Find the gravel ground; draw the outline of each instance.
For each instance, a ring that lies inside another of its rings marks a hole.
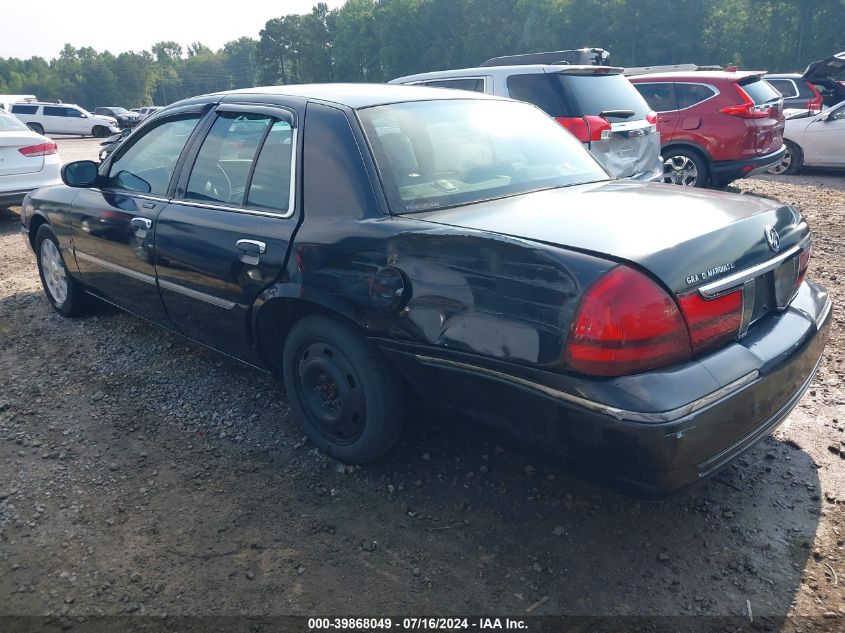
[[[107,310],[80,320],[66,320],[52,311],[41,293],[33,256],[17,234],[17,209],[0,210],[0,614],[48,615],[69,626],[73,616],[104,614],[235,615],[322,614],[510,614],[723,615],[748,617],[769,630],[844,630],[845,621],[845,441],[842,226],[845,222],[845,177],[820,171],[806,176],[743,180],[734,189],[797,203],[817,233],[810,276],[824,283],[834,297],[835,322],[825,360],[811,389],[781,429],[724,473],[669,499],[642,502],[574,478],[483,433],[422,410],[415,412],[398,446],[385,459],[362,468],[344,467],[318,453],[298,432],[278,381],[120,312]],[[98,141],[63,138],[59,148],[65,161],[96,156]]]

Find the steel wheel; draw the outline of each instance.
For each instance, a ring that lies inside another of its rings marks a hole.
[[[46,239],[41,242],[40,256],[43,274],[46,287],[53,300],[57,306],[61,306],[67,301],[68,293],[68,285],[67,276],[64,264],[58,249],[52,240]]]
[[[366,400],[358,374],[347,357],[334,345],[325,341],[317,341],[307,345],[300,351],[297,365],[296,386],[297,393],[317,431],[334,444],[347,445],[357,440],[362,434],[366,417]]]
[[[699,170],[695,163],[690,157],[683,155],[677,155],[671,157],[664,162],[664,182],[684,186],[697,186],[699,177]]]

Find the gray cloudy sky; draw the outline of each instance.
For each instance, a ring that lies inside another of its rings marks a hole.
[[[130,50],[148,50],[157,41],[174,40],[185,46],[198,40],[216,50],[226,42],[242,36],[257,37],[267,20],[288,14],[309,12],[317,0],[237,0],[230,2],[210,0],[147,0],[76,2],[65,0],[3,0],[0,12],[0,57],[26,58],[40,56],[49,59],[57,57],[66,42],[76,47],[90,46],[100,51],[107,50],[116,54]],[[331,9],[343,4],[342,0],[325,0]]]

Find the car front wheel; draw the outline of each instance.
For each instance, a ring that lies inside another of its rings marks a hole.
[[[103,138],[109,135],[109,129],[105,127],[101,126],[94,126],[92,130],[92,135],[97,138]]]
[[[365,463],[376,459],[394,445],[403,427],[405,411],[405,394],[402,382],[381,357],[373,345],[354,329],[336,320],[320,316],[308,316],[297,322],[290,330],[283,350],[283,369],[286,391],[297,420],[310,440],[320,449],[342,462],[354,464]]]
[[[55,310],[64,316],[76,316],[85,312],[86,302],[85,294],[78,283],[70,275],[64,262],[57,239],[48,225],[44,224],[38,230],[36,237],[36,249],[39,274],[46,296]]]
[[[664,154],[664,183],[695,187],[705,187],[707,183],[708,171],[706,163],[700,155],[693,151],[680,148],[667,150]]]

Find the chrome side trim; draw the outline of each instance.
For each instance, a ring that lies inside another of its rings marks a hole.
[[[798,244],[771,259],[708,284],[703,285],[697,289],[701,295],[707,298],[712,298],[727,290],[740,285],[756,277],[772,270],[789,258],[795,255],[804,249],[811,241],[811,236],[807,236]]]
[[[541,393],[552,398],[577,405],[587,409],[605,414],[622,421],[657,423],[672,422],[703,408],[756,380],[759,375],[758,371],[754,370],[713,392],[688,404],[669,411],[650,413],[624,410],[568,393],[525,379],[491,369],[457,361],[415,354],[416,359],[424,364],[447,367],[500,379]]]
[[[815,321],[817,330],[821,328],[830,313],[832,309],[832,302],[829,296],[828,296],[824,307],[817,317]]]
[[[216,297],[187,287],[164,280],[159,279],[159,285],[160,287],[210,304],[225,309],[230,310],[234,308],[237,304],[233,302]]]
[[[107,261],[74,248],[74,254],[77,259],[81,259],[93,263],[102,267],[125,275],[137,280],[150,284],[155,285],[156,281],[155,277]]]

